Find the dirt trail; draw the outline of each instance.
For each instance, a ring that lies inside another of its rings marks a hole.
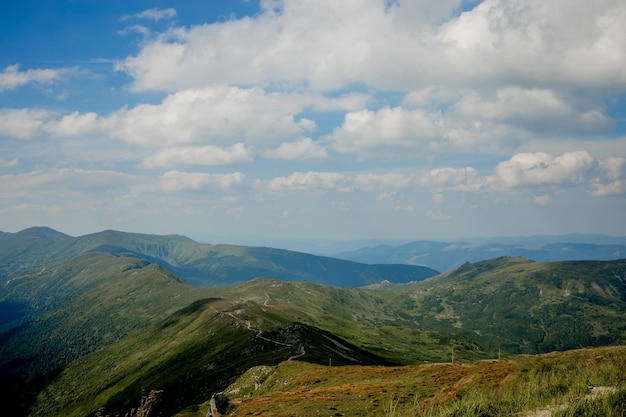
[[[256,335],[256,337],[263,340],[274,344],[278,346],[290,347],[291,348],[295,347],[295,345],[282,342],[270,339],[264,336],[263,335],[261,330],[253,328],[249,320],[243,320],[234,315],[231,311],[224,314],[228,315],[236,321],[245,325],[248,330],[253,331]],[[305,355],[306,353],[303,345],[299,345],[300,353],[289,358],[288,361]]]

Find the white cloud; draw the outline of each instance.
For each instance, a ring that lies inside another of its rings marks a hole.
[[[23,139],[31,139],[41,133],[41,129],[50,118],[53,117],[53,114],[43,109],[0,109],[0,136],[5,136]]]
[[[361,157],[384,156],[412,156],[425,148],[429,148],[430,143],[439,139],[444,133],[442,116],[438,113],[427,113],[420,110],[406,110],[400,107],[391,108],[386,107],[378,111],[363,110],[346,114],[343,125],[326,138],[332,143],[330,148],[341,153],[352,153]]]
[[[190,172],[168,171],[160,177],[160,188],[166,192],[170,192],[188,190],[227,190],[244,183],[245,179],[245,175],[240,172],[236,172],[228,174],[214,174]]]
[[[471,167],[456,168],[448,167],[444,167],[434,169],[424,174],[420,178],[420,185],[427,187],[431,187],[438,191],[444,189],[460,191],[477,191],[481,186],[481,181],[479,178],[477,170]]]
[[[397,194],[398,193],[394,191],[392,192],[384,192],[378,195],[377,200],[381,201],[386,200],[393,199]]]
[[[403,172],[394,172],[380,173],[376,172],[372,173],[360,173],[353,176],[353,181],[355,189],[363,191],[394,190],[409,189],[414,187],[417,181],[417,177],[414,173],[401,171]]]
[[[150,147],[162,147],[203,143],[214,145],[227,145],[242,142],[247,144],[268,143],[275,143],[300,137],[303,128],[294,121],[294,115],[301,110],[303,104],[293,97],[277,94],[268,94],[259,89],[253,88],[245,89],[234,87],[216,87],[197,90],[185,90],[169,95],[159,105],[141,104],[131,109],[124,108],[111,115],[107,120],[111,134],[135,145]]]
[[[134,88],[142,90],[167,90],[204,86],[210,83],[245,85],[305,85],[316,90],[337,90],[360,82],[380,90],[414,91],[428,84],[466,86],[505,84],[544,86],[552,84],[585,90],[598,87],[608,90],[615,88],[623,90],[626,79],[626,43],[622,23],[626,17],[626,5],[618,1],[557,0],[549,2],[534,0],[486,0],[473,9],[457,15],[459,1],[436,2],[398,2],[389,7],[381,0],[364,0],[357,2],[283,0],[279,3],[270,2],[262,3],[263,10],[257,16],[172,30],[144,46],[138,54],[127,58],[119,67],[135,79]]]
[[[17,166],[19,162],[20,161],[16,158],[11,160],[7,160],[1,157],[0,158],[0,167],[6,167],[4,168],[10,167]]]
[[[440,193],[436,193],[438,194],[433,195],[431,200],[433,204],[437,205],[441,204],[444,200],[444,195]]]
[[[144,177],[113,171],[74,169],[65,169],[34,171],[22,174],[9,174],[0,176],[0,195],[6,198],[31,197],[42,194],[53,195],[61,198],[68,193],[82,193],[92,195],[100,195],[110,193],[121,193],[129,191],[131,187],[146,181]]]
[[[593,189],[592,195],[602,197],[607,196],[622,195],[626,194],[626,181],[618,180],[606,183],[603,183],[598,180],[594,180],[591,185]]]
[[[545,89],[526,89],[518,87],[503,87],[496,92],[496,98],[487,101],[476,92],[470,93],[454,104],[453,111],[455,116],[465,120],[482,123],[499,123],[523,129],[532,132],[546,132],[561,131],[573,133],[603,130],[610,127],[614,123],[597,108],[590,108],[574,109],[569,102],[558,96],[553,90]]]
[[[278,148],[265,151],[263,154],[266,158],[274,159],[295,160],[305,160],[326,159],[328,155],[324,146],[321,146],[310,138],[302,138],[295,142],[286,142],[280,145]]]
[[[83,113],[74,112],[64,116],[58,121],[53,120],[48,122],[45,127],[45,130],[49,132],[52,136],[59,137],[73,137],[93,134],[101,130],[101,121],[97,114],[93,112]]]
[[[251,163],[254,159],[254,152],[242,143],[238,143],[225,148],[210,145],[200,146],[189,146],[165,148],[154,154],[144,159],[141,164],[143,168],[166,167],[172,166],[180,164],[185,165],[210,166],[235,164],[236,163]]]
[[[20,71],[20,66],[16,64],[8,66],[0,73],[0,92],[7,90],[12,90],[24,85],[31,83],[45,84],[49,84],[59,80],[63,77],[73,72],[74,69],[65,68],[59,69],[31,69],[24,71]]]
[[[160,9],[155,8],[151,8],[143,11],[139,13],[132,15],[126,15],[121,18],[122,21],[133,19],[144,19],[157,21],[163,19],[170,19],[176,16],[177,14],[176,10],[172,8]]]
[[[582,186],[592,188],[592,194],[598,196],[623,194],[625,190],[623,185],[625,158],[610,158],[603,160],[598,160],[585,151],[573,151],[557,156],[542,152],[514,154],[510,159],[498,163],[491,174],[482,176],[473,167],[458,168],[446,167],[434,169],[422,175],[420,179],[420,186],[431,188],[438,193],[443,191],[484,192],[517,192],[521,191],[559,189],[563,187]],[[550,195],[545,194],[534,199],[535,204],[548,204]]]
[[[600,165],[605,172],[609,178],[615,180],[624,177],[624,170],[626,167],[626,157],[609,157],[604,160],[600,161]]]
[[[538,196],[534,196],[532,199],[533,203],[539,206],[547,206],[550,202],[550,196],[548,195],[540,195]]]
[[[546,153],[525,153],[517,154],[507,161],[500,162],[495,169],[494,175],[489,178],[490,187],[508,189],[524,186],[547,185],[566,185],[587,182],[589,174],[597,161],[588,153],[584,151],[576,152],[568,152],[556,157]]]
[[[347,113],[342,125],[325,137],[330,143],[330,149],[340,153],[352,154],[362,159],[381,157],[399,158],[420,156],[424,157],[447,152],[468,152],[507,153],[538,137],[556,139],[605,131],[615,123],[597,107],[594,101],[577,103],[576,107],[550,89],[526,89],[518,87],[503,87],[494,93],[470,91],[462,93],[448,94],[439,90],[420,90],[406,95],[403,104],[408,107],[385,107],[376,111],[364,109]],[[416,104],[424,108],[415,108]]]
[[[350,177],[342,173],[326,172],[316,172],[310,171],[308,172],[295,172],[287,176],[276,177],[267,182],[267,189],[274,191],[314,190],[318,189],[323,190],[349,191],[351,187],[351,182]]]

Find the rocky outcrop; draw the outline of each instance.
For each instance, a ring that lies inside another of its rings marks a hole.
[[[210,402],[210,407],[206,417],[223,417],[227,410],[229,403],[229,398],[222,393],[216,393],[211,397]]]
[[[124,417],[165,417],[162,398],[163,390],[151,390],[148,394],[142,396],[139,407],[131,409],[122,416]],[[106,412],[108,411],[103,407],[98,410],[94,415],[94,417],[121,417],[117,414],[113,415]]]
[[[129,414],[128,417],[162,417],[161,409],[162,407],[162,403],[161,399],[163,392],[162,390],[152,390],[147,396],[143,396],[141,400],[140,407],[136,409],[134,414]]]

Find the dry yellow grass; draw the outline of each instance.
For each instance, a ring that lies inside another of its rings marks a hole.
[[[278,417],[289,416],[443,416],[479,415],[500,416],[516,414],[525,415],[536,410],[563,410],[577,401],[590,400],[589,394],[594,392],[589,386],[612,385],[605,393],[615,393],[626,388],[626,347],[604,348],[586,349],[542,355],[523,355],[504,360],[477,361],[470,363],[444,363],[396,367],[362,366],[329,367],[294,361],[281,363],[251,396],[231,398],[231,407],[227,415],[231,417],[254,416]]]

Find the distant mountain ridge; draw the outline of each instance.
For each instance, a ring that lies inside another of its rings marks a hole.
[[[34,227],[15,233],[8,233],[0,236],[0,279],[5,280],[17,275],[54,263],[66,261],[88,252],[101,252],[121,256],[134,256],[159,264],[194,285],[230,285],[244,282],[257,277],[268,277],[291,281],[309,281],[332,285],[355,287],[367,285],[386,280],[397,282],[418,281],[436,275],[438,271],[425,267],[402,264],[396,265],[373,265],[279,249],[218,244],[202,244],[181,235],[168,235],[164,236],[123,232],[109,230],[77,237],[72,237],[46,227]]]
[[[521,243],[485,243],[455,242],[417,241],[397,246],[384,245],[333,254],[335,257],[359,262],[403,264],[427,266],[443,272],[452,270],[467,262],[477,262],[503,256],[521,257],[540,262],[551,262],[577,260],[614,260],[626,258],[626,245],[617,243],[607,244],[584,243],[578,242],[560,242],[534,243],[529,238]],[[580,235],[571,235],[573,238]],[[614,240],[620,241],[621,237]]]
[[[504,354],[541,352],[626,343],[626,260],[600,261],[536,262],[518,257],[500,257],[474,263],[465,263],[455,270],[420,280],[389,282],[373,287],[337,286],[334,276],[349,277],[362,284],[372,271],[368,265],[270,248],[199,244],[183,236],[164,236],[105,231],[75,238],[45,227],[0,236],[0,402],[9,406],[9,415],[56,416],[123,415],[139,405],[145,395],[160,392],[164,416],[207,400],[213,392],[220,391],[253,366],[272,366],[291,360],[333,365],[368,363],[383,365],[449,361],[452,351],[456,361],[495,358],[501,350]],[[192,286],[178,272],[190,274],[211,274],[215,282],[234,282],[264,270],[266,278],[256,278],[237,285]],[[410,273],[420,267],[387,265],[389,275],[405,269]],[[313,277],[315,282],[307,282],[297,277]],[[287,273],[289,280],[273,279]],[[318,283],[332,281],[335,286]]]

